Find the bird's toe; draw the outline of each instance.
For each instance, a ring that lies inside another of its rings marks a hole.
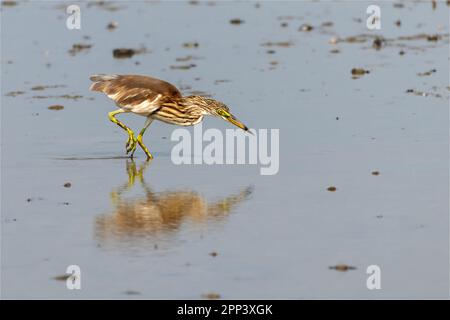
[[[128,155],[131,151],[132,154],[136,148],[137,144],[135,139],[130,138],[126,145],[126,152]]]

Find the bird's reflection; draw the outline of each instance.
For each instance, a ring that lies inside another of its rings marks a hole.
[[[186,224],[193,226],[213,224],[221,221],[231,213],[235,207],[248,198],[252,191],[251,186],[216,201],[208,201],[198,193],[190,190],[176,191],[154,192],[144,180],[144,172],[150,163],[146,161],[137,168],[135,162],[127,159],[126,168],[129,180],[111,192],[111,200],[114,208],[111,213],[99,215],[96,219],[95,233],[100,245],[104,244],[133,245],[151,244],[155,240],[161,237],[170,237],[180,231],[182,226]],[[136,198],[125,198],[124,194],[138,183],[144,191],[144,195]]]

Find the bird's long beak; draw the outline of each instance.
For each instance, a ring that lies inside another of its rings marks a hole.
[[[224,117],[224,119],[236,126],[242,129],[247,132],[252,134],[252,133],[247,126],[246,126],[241,122],[234,117],[234,116],[230,114],[230,116]]]

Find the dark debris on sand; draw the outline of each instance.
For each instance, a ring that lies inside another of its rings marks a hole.
[[[71,49],[68,51],[70,55],[74,56],[79,53],[85,51],[89,50],[92,46],[91,44],[75,43],[77,44],[73,44]]]
[[[6,95],[6,96],[11,97],[15,97],[19,95],[25,94],[25,91],[10,91],[12,92],[8,92]]]
[[[214,300],[219,299],[221,298],[220,294],[214,292],[210,292],[210,293],[203,294],[202,297],[202,298],[207,299]]]
[[[183,42],[183,47],[186,48],[197,48],[199,47],[199,43],[197,42],[185,42],[184,44]]]
[[[429,76],[437,72],[437,70],[435,69],[431,69],[431,70],[424,72],[418,73],[417,75],[422,77],[425,76]]]
[[[137,54],[147,53],[146,52],[148,51],[144,48],[139,49],[125,48],[117,48],[113,50],[113,57],[117,59],[123,59],[130,58]]]
[[[62,88],[67,87],[64,85],[36,85],[31,88],[32,91],[41,91],[46,89],[57,88]]]
[[[306,23],[304,24],[303,24],[299,27],[299,31],[306,32],[312,31],[315,28],[311,25]]]
[[[172,65],[171,64],[170,69],[177,70],[188,70],[192,68],[196,67],[196,64],[187,64],[185,65]]]
[[[267,47],[290,47],[294,45],[294,43],[290,41],[286,41],[270,42],[270,41],[262,44],[260,45]]]
[[[230,24],[235,25],[239,25],[244,23],[244,20],[243,20],[239,18],[235,18],[230,20]]]
[[[64,106],[60,105],[52,105],[48,107],[49,110],[60,111],[58,110],[63,110],[64,108]]]
[[[336,264],[338,265],[330,266],[329,267],[330,270],[334,270],[342,272],[345,272],[350,270],[354,270],[358,269],[356,267],[344,264]]]

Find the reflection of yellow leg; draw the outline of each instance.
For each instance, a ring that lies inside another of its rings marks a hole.
[[[122,185],[117,188],[113,189],[110,194],[111,200],[114,205],[120,204],[122,193],[127,191],[131,189],[134,185],[137,179],[142,185],[147,194],[153,195],[153,193],[150,189],[146,184],[144,180],[144,173],[146,169],[150,163],[149,161],[144,161],[137,170],[136,165],[133,159],[127,159],[126,164],[126,170],[128,177],[128,181]]]
[[[118,109],[118,110],[108,113],[109,120],[116,124],[127,132],[129,136],[126,145],[127,153],[128,153],[136,148],[136,144],[137,140],[134,136],[134,132],[128,127],[117,119],[114,116],[118,114],[128,112],[122,109]],[[131,156],[132,158],[132,153]]]
[[[154,120],[151,118],[147,118],[146,122],[143,129],[140,132],[136,140],[137,140],[137,142],[143,150],[147,156],[147,160],[149,160],[153,159],[153,157],[147,148],[144,144],[142,140],[143,138],[143,134],[144,134],[146,130],[152,122]],[[133,148],[132,155],[134,154],[134,150]]]

